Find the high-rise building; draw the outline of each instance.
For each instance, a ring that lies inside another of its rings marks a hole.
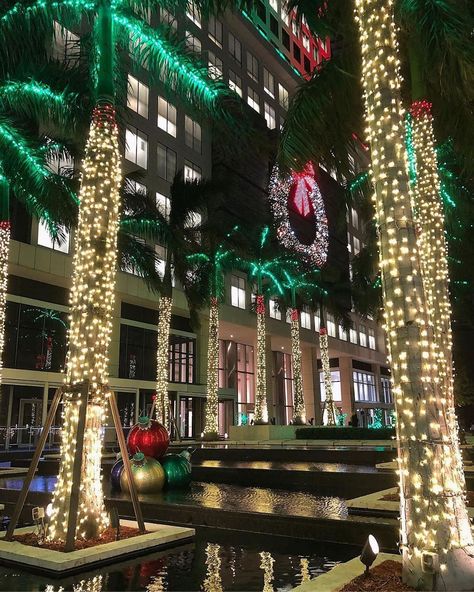
[[[67,347],[68,308],[74,233],[59,244],[51,239],[44,224],[32,219],[18,203],[14,203],[2,394],[0,404],[0,439],[9,446],[23,446],[35,441],[56,387],[62,383]],[[254,15],[232,12],[204,21],[195,10],[179,16],[162,9],[151,17],[151,23],[166,22],[207,65],[211,76],[220,77],[246,102],[248,119],[255,119],[274,140],[285,119],[289,99],[299,83],[324,59],[330,58],[329,42],[311,39],[305,24],[286,16],[279,0],[260,2]],[[128,75],[127,119],[124,131],[123,171],[152,192],[166,214],[170,186],[176,171],[183,170],[186,180],[208,178],[220,171],[238,178],[241,189],[257,201],[266,199],[271,162],[264,160],[243,166],[222,155],[225,138],[215,138],[210,122],[183,106],[179,99],[158,86],[151,85],[146,69],[134,69]],[[123,426],[132,426],[140,412],[149,410],[156,383],[157,297],[127,265],[118,274],[110,363],[110,385],[117,393]],[[338,407],[349,416],[356,412],[361,424],[371,424],[375,409],[382,409],[387,421],[393,406],[383,333],[375,319],[353,317],[352,329],[345,331],[330,314],[326,316],[334,397]],[[224,435],[232,424],[252,421],[255,398],[255,316],[251,309],[253,287],[246,274],[236,269],[226,277],[226,295],[221,314],[219,366],[219,430]],[[206,398],[207,314],[203,310],[199,329],[192,327],[183,291],[175,285],[169,352],[169,393],[182,437],[200,436]],[[288,316],[271,299],[267,310],[271,401],[269,415],[278,423],[289,423],[293,416],[293,377]],[[308,418],[320,419],[324,389],[318,345],[319,313],[303,308],[301,319],[304,394]],[[363,221],[355,209],[347,213],[348,250],[344,233],[334,238],[345,263],[363,247]],[[332,197],[338,194],[338,185],[328,172],[320,170],[317,175],[329,210]],[[67,53],[68,42],[76,36],[61,29],[58,57]],[[155,245],[162,269],[166,255],[164,247]],[[50,440],[58,443],[59,411]],[[239,208],[238,193],[228,197]],[[73,163],[52,162],[57,169]]]

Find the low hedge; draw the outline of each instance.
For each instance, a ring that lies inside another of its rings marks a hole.
[[[334,440],[388,440],[395,437],[395,428],[390,427],[378,428],[356,427],[340,427],[317,426],[313,427],[303,427],[296,430],[296,439]]]

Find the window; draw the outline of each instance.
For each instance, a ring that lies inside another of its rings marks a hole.
[[[366,327],[362,325],[360,325],[359,328],[359,341],[361,346],[366,347],[367,347],[367,340]]]
[[[143,168],[147,169],[148,147],[148,136],[139,130],[138,129],[127,126],[126,131],[126,137],[125,158]]]
[[[177,130],[176,125],[177,114],[176,107],[170,103],[163,97],[159,96],[158,99],[158,117],[157,124],[159,128],[165,131],[171,135],[171,136],[176,137]]]
[[[231,70],[229,70],[229,88],[235,92],[241,97],[242,97],[242,81],[240,77],[234,72]]]
[[[133,257],[124,252],[122,255],[120,262],[120,267],[121,271],[141,277],[143,277],[143,273],[142,273],[140,268],[137,264],[137,260]],[[138,243],[145,245],[145,240],[140,237],[135,235],[133,238]]]
[[[281,9],[280,14],[282,21],[287,25],[285,26],[289,26],[290,20],[289,15],[287,11],[286,3],[284,2],[281,3]]]
[[[304,32],[302,35],[302,41],[304,49],[308,52],[310,52],[310,38]]]
[[[250,345],[236,343],[237,374],[237,390],[238,402],[239,424],[249,423],[249,414],[254,407],[255,395],[254,360],[254,348]]]
[[[62,62],[69,66],[75,66],[79,60],[80,54],[80,40],[79,36],[73,33],[55,21],[54,24],[54,37],[53,58]]]
[[[201,17],[199,13],[199,11],[197,7],[194,3],[191,3],[188,7],[187,11],[186,12],[186,16],[196,25],[200,28],[201,28]]]
[[[158,192],[156,192],[156,204],[157,208],[160,212],[167,220],[169,219],[170,211],[170,207],[171,205],[169,197],[166,196]]]
[[[274,359],[274,383],[275,395],[274,416],[279,424],[288,425],[293,417],[294,389],[293,387],[294,379],[291,355],[277,350],[273,355]]]
[[[177,31],[177,21],[175,16],[165,8],[164,7],[160,7],[160,22],[165,25],[169,27],[175,32]]]
[[[200,154],[201,152],[201,126],[196,122],[186,115],[185,118],[185,144]]]
[[[311,316],[309,310],[307,306],[304,306],[301,312],[300,317],[300,321],[301,327],[307,329],[311,329]]]
[[[120,343],[119,376],[121,378],[146,379],[151,380],[156,379],[156,355],[157,331],[143,328],[120,324]]]
[[[253,88],[248,87],[248,94],[247,101],[249,105],[250,106],[259,113],[260,113],[259,99],[257,92],[252,89]]]
[[[370,402],[377,401],[375,382],[375,378],[374,374],[353,370],[354,395],[355,401],[368,401]]]
[[[201,41],[195,36],[189,32],[187,30],[185,37],[185,43],[186,47],[188,50],[193,52],[199,54],[201,53],[202,49]]]
[[[357,333],[356,329],[352,328],[350,328],[349,334],[351,343],[356,344],[358,343],[357,334]]]
[[[189,161],[185,159],[184,170],[184,177],[185,181],[199,181],[202,176],[202,172],[200,167]]]
[[[209,76],[214,79],[218,79],[218,78],[222,77],[223,73],[222,64],[222,60],[215,55],[214,53],[209,51],[208,54],[208,66]]]
[[[53,239],[48,229],[48,225],[41,220],[38,220],[38,245],[57,251],[64,253],[69,253],[70,237],[69,229],[61,226],[58,228],[60,237]]]
[[[54,153],[48,157],[47,162],[47,169],[56,174],[64,176],[69,174],[67,172],[74,168],[74,159],[69,155],[65,155],[61,153]]]
[[[316,332],[319,332],[320,328],[320,315],[319,310],[318,312],[314,312],[313,319],[314,317],[314,327]]]
[[[279,24],[277,19],[271,14],[270,15],[270,29],[273,34],[276,38],[279,38]]]
[[[275,129],[276,126],[275,109],[265,102],[264,105],[265,118],[267,125],[268,128],[272,130]]]
[[[336,371],[331,371],[331,377],[333,400],[336,401],[342,401],[341,385],[340,378],[340,371],[338,370]],[[326,397],[325,389],[324,372],[320,371],[320,387],[321,401],[325,401]]]
[[[127,183],[132,191],[139,194],[146,195],[147,191],[147,187],[143,184],[133,179],[127,178]],[[133,215],[134,211],[133,207],[128,206],[124,208],[124,213],[127,215]]]
[[[299,35],[299,26],[296,20],[292,20],[291,24],[291,28],[293,35],[295,35],[297,38]]]
[[[354,255],[357,255],[360,251],[360,241],[357,237],[353,237],[354,253]]]
[[[279,83],[278,82],[279,101],[280,105],[285,109],[289,108],[288,107],[289,98],[288,91]]]
[[[211,40],[222,49],[223,33],[223,29],[222,22],[211,15],[208,22],[208,35]]]
[[[274,77],[272,73],[270,73],[264,66],[263,71],[264,85],[264,89],[267,94],[273,98],[275,97],[274,92],[275,92],[275,88]]]
[[[256,82],[258,82],[258,63],[257,58],[247,51],[247,72],[250,77],[251,78]]]
[[[327,314],[327,329],[328,335],[332,337],[336,337],[336,324],[334,318],[334,316],[330,314]]]
[[[157,172],[159,176],[171,183],[173,180],[176,173],[176,152],[173,150],[158,142],[157,149]]]
[[[348,246],[347,246],[349,253],[352,253],[352,236],[348,231],[347,236]]]
[[[359,226],[359,221],[358,212],[353,208],[351,208],[351,215],[352,225],[357,229]]]
[[[147,86],[134,77],[129,74],[128,77],[127,102],[127,106],[134,111],[143,117],[148,118],[148,102],[149,90]]]
[[[281,310],[278,306],[278,304],[276,300],[271,298],[269,300],[269,316],[274,319],[279,320],[281,320],[282,316],[281,314]]]
[[[391,380],[388,376],[383,376],[382,374],[381,378],[382,394],[382,401],[385,403],[393,403],[392,385]]]
[[[270,0],[269,2],[270,6],[274,11],[278,13],[278,0]]]
[[[293,43],[293,55],[297,62],[301,63],[301,51],[299,46],[295,43]]]
[[[231,305],[242,309],[246,309],[246,292],[245,279],[239,276],[231,275]]]
[[[368,340],[369,348],[374,350],[376,349],[376,345],[375,332],[373,328],[369,328],[368,331]]]
[[[175,383],[186,383],[190,384],[194,382],[195,352],[195,339],[183,336],[174,335],[170,335],[169,340],[169,381]]]
[[[256,10],[258,16],[263,23],[266,23],[266,10],[265,6],[262,1],[258,1],[257,3]]]
[[[240,65],[242,61],[242,50],[240,41],[231,33],[229,31],[229,38],[228,36],[229,44],[229,54],[233,57]]]

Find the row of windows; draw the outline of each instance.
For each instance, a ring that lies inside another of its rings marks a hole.
[[[377,392],[375,375],[371,373],[354,370],[352,380],[353,378],[354,400],[357,402],[380,402],[389,404],[393,403],[392,387],[390,377],[382,376],[379,390]],[[340,370],[331,370],[331,377],[333,400],[337,402],[342,400]],[[324,401],[326,396],[325,391],[324,373],[320,371],[320,387],[321,401]]]
[[[336,338],[376,350],[376,346],[375,329],[363,325],[359,325],[358,329],[354,327],[350,328],[348,333],[340,324],[338,328],[334,318],[329,312],[326,319],[326,328],[329,336]],[[242,276],[231,275],[231,305],[238,308],[246,309],[246,281]],[[320,326],[320,312],[315,312],[311,315],[310,308],[304,306],[300,312],[300,324],[302,328],[311,329],[312,325],[311,316],[313,315],[314,325],[314,330],[319,332]],[[277,320],[282,320],[282,312],[276,300],[269,298],[269,317]],[[291,322],[289,310],[286,311],[286,321]]]

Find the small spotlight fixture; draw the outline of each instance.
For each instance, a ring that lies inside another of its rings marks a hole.
[[[365,566],[365,576],[367,576],[369,572],[369,569],[375,560],[379,552],[379,545],[377,541],[373,535],[369,535],[367,540],[363,548],[361,553],[360,560]]]

